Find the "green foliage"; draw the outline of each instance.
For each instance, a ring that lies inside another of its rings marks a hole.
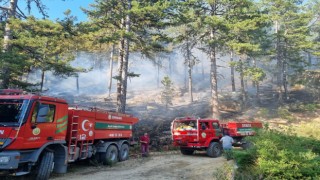
[[[12,41],[12,47],[10,51],[2,54],[2,64],[6,62],[11,73],[8,75],[3,74],[0,76],[9,76],[10,82],[9,81],[10,86],[17,86],[23,88],[30,85],[27,81],[21,81],[21,77],[35,70],[48,71],[52,71],[54,75],[62,76],[70,76],[75,74],[75,69],[68,63],[74,58],[72,52],[69,39],[65,36],[66,34],[63,27],[58,23],[53,22],[49,20],[38,20],[33,17],[29,17],[28,19],[22,21],[17,19],[10,21],[10,26],[14,29],[13,33],[15,38]]]
[[[301,102],[296,102],[298,103],[294,103],[290,104],[290,111],[295,112],[316,112],[316,110],[320,109],[320,104],[314,103],[309,103],[305,104]]]
[[[20,53],[17,49],[13,48],[11,51],[7,52],[0,52],[0,65],[2,66],[5,64],[9,70],[10,72],[10,74],[6,74],[1,72],[1,79],[4,79],[5,76],[10,77],[9,80],[9,85],[18,85],[23,88],[29,84],[25,84],[20,80],[19,79],[23,74],[23,73],[27,71],[31,64],[31,61],[26,61],[27,57],[23,54]]]
[[[173,91],[173,84],[171,80],[168,76],[165,76],[161,82],[163,86],[163,89],[161,93],[161,102],[165,104],[167,108],[169,106],[167,105],[172,105]]]
[[[226,163],[221,167],[216,169],[213,173],[213,178],[219,180],[228,180],[233,179],[233,175],[234,171],[233,166],[234,165]]]
[[[320,71],[318,70],[310,70],[300,73],[302,74],[298,73],[297,75],[293,77],[293,82],[299,84],[305,85],[308,89],[310,91],[318,98],[320,98],[319,92],[320,90]]]
[[[297,125],[292,127],[293,131],[297,133],[300,136],[311,138],[313,138],[319,140],[320,140],[320,120],[319,118],[307,123],[306,122],[302,123],[300,123]]]
[[[251,168],[253,168],[256,162],[257,157],[257,153],[256,149],[252,148],[247,149],[249,150],[235,150],[234,153],[234,157],[236,160],[237,165],[239,169],[239,171],[244,171],[248,169],[248,167]]]
[[[246,169],[256,169],[252,173],[252,177],[262,177],[266,179],[316,179],[320,177],[319,173],[320,171],[320,153],[319,155],[320,142],[315,139],[300,137],[289,132],[283,132],[272,130],[263,130],[258,132],[256,136],[250,137],[247,139],[254,144],[254,147],[243,153],[238,153],[235,157],[236,161],[240,163],[241,167],[238,171],[243,171]],[[249,161],[249,164],[244,163]]]
[[[259,82],[264,80],[266,76],[266,74],[262,68],[254,67],[249,67],[244,70],[244,76],[249,78],[250,79],[255,82]]]
[[[289,107],[281,106],[283,107],[279,107],[277,111],[278,116],[283,119],[285,119],[291,121],[295,120],[295,118],[289,110]]]
[[[89,38],[89,42],[84,41],[86,44],[84,48],[90,50],[94,50],[99,49],[101,45],[108,48],[108,44],[118,43],[120,41],[124,38],[128,38],[130,41],[130,45],[129,52],[139,52],[148,57],[153,56],[154,53],[164,51],[164,47],[169,39],[167,37],[161,30],[168,25],[164,20],[167,16],[169,18],[167,13],[170,11],[170,2],[161,0],[162,1],[131,1],[131,9],[127,7],[128,3],[127,1],[109,0],[111,1],[100,0],[96,0],[90,9],[82,9],[92,21],[88,24],[83,24],[81,29],[85,33],[82,35],[84,40]],[[127,15],[130,15],[130,31],[126,33],[124,21]]]
[[[229,64],[231,67],[235,67],[235,70],[239,72],[241,72],[242,70],[244,78],[250,79],[251,80],[255,82],[259,82],[263,81],[266,77],[266,73],[265,72],[262,68],[251,66],[248,63],[248,61],[245,62],[241,61],[232,61],[234,62],[229,62]]]

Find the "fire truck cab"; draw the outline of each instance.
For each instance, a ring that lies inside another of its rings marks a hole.
[[[222,136],[222,132],[220,126],[219,120],[205,119],[196,118],[188,117],[185,118],[177,118],[173,121],[171,126],[173,143],[174,146],[179,146],[182,154],[189,155],[193,154],[194,150],[206,150],[208,156],[212,157],[216,157],[220,156],[222,152],[222,148],[219,141]]]

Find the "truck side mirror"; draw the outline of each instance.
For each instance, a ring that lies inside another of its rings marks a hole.
[[[39,108],[37,117],[36,122],[40,123],[45,122],[47,122],[47,115],[49,111],[50,110],[48,105],[40,105]]]
[[[37,127],[37,123],[36,125],[35,123],[31,125],[31,129],[35,129]]]

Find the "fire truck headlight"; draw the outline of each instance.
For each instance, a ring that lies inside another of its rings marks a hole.
[[[180,135],[180,133],[178,132],[174,132],[174,135]]]
[[[10,160],[10,156],[4,156],[0,157],[0,164],[8,164]]]

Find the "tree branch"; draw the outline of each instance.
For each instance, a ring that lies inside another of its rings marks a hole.
[[[1,11],[2,10],[8,11],[11,10],[7,7],[0,6]]]

